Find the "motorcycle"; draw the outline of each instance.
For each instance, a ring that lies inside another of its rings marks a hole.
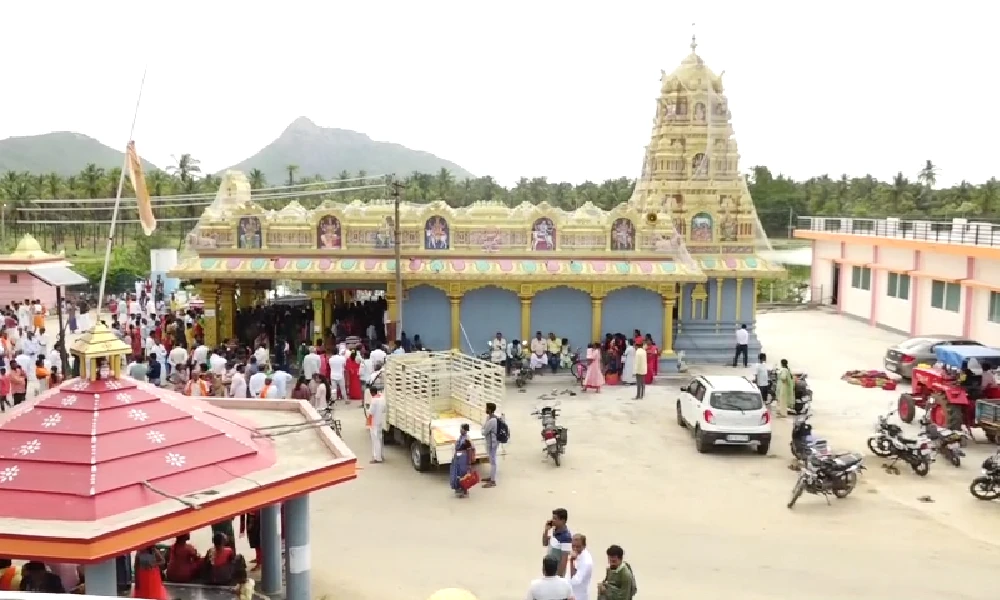
[[[923,432],[931,442],[936,454],[945,458],[955,467],[961,466],[961,460],[965,453],[962,447],[966,442],[966,435],[962,432],[935,426],[926,414],[919,420]]]
[[[876,434],[868,438],[867,443],[870,450],[877,456],[883,458],[892,458],[891,462],[882,466],[888,473],[899,474],[899,470],[894,464],[901,459],[908,464],[918,476],[926,476],[929,472],[929,468],[932,461],[930,441],[926,435],[922,433],[915,438],[906,438],[902,436],[902,428],[887,421],[896,411],[892,410],[885,415],[879,417],[876,426]]]
[[[571,372],[575,378],[578,384],[582,384],[586,376],[587,365],[582,362],[580,356],[580,349],[575,350],[571,350]]]
[[[516,387],[523,388],[526,386],[527,382],[532,380],[535,372],[530,367],[530,360],[528,356],[511,358],[513,364],[511,372],[513,376]]]
[[[805,466],[800,472],[793,489],[787,508],[792,509],[803,493],[823,496],[829,505],[829,494],[840,500],[850,495],[857,485],[858,472],[865,469],[862,455],[855,453],[847,453],[834,456],[830,454],[813,454],[805,461]]]
[[[995,454],[985,459],[981,466],[981,476],[974,479],[970,486],[970,492],[975,498],[988,501],[1000,498],[1000,450]]]
[[[812,425],[808,422],[812,415],[807,409],[795,415],[792,428],[790,446],[791,455],[803,466],[811,455],[826,455],[830,453],[827,441],[816,437],[812,435]]]
[[[559,426],[557,422],[559,402],[541,407],[530,413],[540,419],[542,427],[541,436],[543,443],[543,450],[554,462],[556,466],[560,466],[562,453],[564,454],[568,439],[568,432],[567,428]]]
[[[812,403],[813,393],[807,382],[808,374],[805,372],[793,374],[795,379],[794,392],[794,402]],[[773,402],[776,398],[776,394],[778,379],[778,369],[775,368],[768,371],[770,394],[770,399],[764,398],[765,403]]]

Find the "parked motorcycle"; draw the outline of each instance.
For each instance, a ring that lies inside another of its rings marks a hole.
[[[841,455],[821,454],[813,454],[805,461],[805,466],[800,472],[793,489],[787,508],[792,509],[803,493],[824,496],[829,505],[829,494],[841,500],[850,495],[857,485],[858,472],[865,469],[863,462],[863,457],[857,453],[846,453]]]
[[[586,376],[587,365],[580,359],[580,349],[570,350],[571,360],[571,372],[575,378],[578,384],[582,384]]]
[[[530,365],[530,359],[527,355],[521,358],[515,359],[511,372],[514,377],[514,381],[517,388],[523,388],[526,386],[527,382],[533,380],[534,372]]]
[[[985,459],[981,466],[981,476],[975,478],[970,485],[970,493],[976,498],[982,500],[995,500],[1000,498],[1000,450],[992,456]]]
[[[961,466],[961,459],[966,455],[962,448],[966,438],[965,433],[945,428],[939,428],[930,420],[926,411],[920,422],[923,432],[931,442],[936,455],[940,455],[949,461],[955,467]]]
[[[884,458],[892,458],[891,462],[883,466],[888,473],[899,474],[899,469],[895,465],[897,461],[902,460],[910,466],[917,475],[925,476],[929,473],[929,469],[932,458],[931,442],[925,434],[921,433],[915,438],[909,438],[903,437],[901,427],[887,421],[896,411],[892,410],[884,416],[880,416],[876,424],[876,434],[868,438],[867,443],[870,450],[877,456]]]
[[[568,429],[557,424],[559,412],[558,403],[543,406],[530,413],[539,418],[542,426],[541,437],[543,444],[542,450],[553,460],[556,466],[560,466],[562,453],[564,454],[568,439]]]
[[[830,453],[826,440],[818,438],[812,435],[812,425],[808,422],[812,415],[807,408],[795,416],[792,428],[790,446],[792,456],[803,465],[812,454],[825,455]]]
[[[794,399],[796,403],[801,402],[811,403],[813,396],[812,391],[807,382],[808,375],[805,371],[800,373],[793,373],[795,380]],[[778,369],[775,368],[768,371],[769,382],[770,386],[770,399],[764,398],[765,402],[773,401],[776,397],[778,373]]]

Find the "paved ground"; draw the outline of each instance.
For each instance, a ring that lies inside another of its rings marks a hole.
[[[415,473],[401,448],[387,447],[387,464],[367,466],[357,481],[316,494],[313,504],[313,587],[315,598],[423,600],[438,588],[467,587],[484,600],[520,599],[540,567],[542,526],[553,507],[567,507],[572,531],[586,533],[599,568],[609,543],[621,544],[635,569],[643,598],[840,599],[909,598],[994,599],[993,577],[1000,565],[994,532],[1000,531],[1000,505],[973,500],[966,488],[989,450],[984,444],[971,450],[974,455],[961,469],[937,463],[927,478],[885,475],[874,456],[856,494],[829,506],[820,498],[805,496],[793,512],[784,508],[796,474],[787,469],[788,423],[779,420],[770,458],[742,451],[697,455],[690,436],[674,423],[676,380],[649,388],[646,401],[631,401],[632,388],[608,388],[602,393],[562,397],[570,443],[563,467],[557,469],[541,455],[537,422],[529,416],[538,393],[567,387],[567,380],[540,379],[526,395],[510,392],[504,408],[514,435],[503,461],[499,488],[475,490],[466,501],[452,498],[445,473]],[[815,393],[815,430],[838,448],[862,451],[877,416],[897,394],[851,386],[838,379],[849,368],[878,368],[885,346],[899,338],[849,320],[817,312],[771,313],[760,318],[760,336],[771,359],[788,358],[794,368],[808,370]],[[360,409],[341,409],[345,439],[366,463],[368,444]],[[195,542],[207,543],[207,532],[199,532]],[[931,495],[933,503],[918,502],[921,495]]]

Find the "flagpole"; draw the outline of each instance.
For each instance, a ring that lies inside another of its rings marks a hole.
[[[102,274],[100,282],[95,324],[100,323],[101,310],[104,304],[106,282],[112,250],[117,217],[119,211],[125,178],[128,170],[128,152],[126,147],[125,157],[118,185],[107,241]],[[147,65],[143,72],[127,143],[132,141],[148,67]]]

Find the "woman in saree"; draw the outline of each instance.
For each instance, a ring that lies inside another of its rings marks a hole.
[[[645,378],[645,382],[647,385],[652,384],[655,376],[658,375],[658,371],[659,351],[651,335],[647,333],[645,337],[647,364],[647,372]]]
[[[197,578],[202,564],[200,553],[190,542],[190,534],[182,534],[177,537],[174,543],[170,548],[167,560],[166,577],[168,582],[181,583],[191,583]]]
[[[450,485],[457,498],[467,498],[469,494],[467,489],[462,486],[462,479],[469,475],[474,467],[475,461],[475,452],[471,442],[466,436],[460,436],[458,443],[456,445],[456,452],[451,464],[450,471]]]
[[[308,385],[308,381],[305,376],[299,376],[291,395],[292,399],[311,401],[312,397],[312,391]]]
[[[250,565],[250,570],[257,570],[261,565],[261,526],[262,516],[260,511],[246,514],[240,516],[240,532],[241,536],[245,534],[247,538],[250,548],[254,550],[254,558]]]
[[[345,364],[347,383],[348,400],[363,400],[363,394],[360,373],[360,365],[357,351],[352,351],[349,356]]]
[[[161,569],[165,562],[162,556],[155,546],[150,546],[136,553],[135,564],[135,582],[133,597],[151,600],[171,600],[162,580]]]
[[[601,353],[600,344],[595,342],[588,347],[586,358],[587,362],[587,369],[583,384],[583,391],[590,389],[594,389],[599,393],[605,382],[601,361]]]
[[[77,315],[77,308],[75,304],[71,302],[67,303],[67,324],[69,329],[71,333],[76,334],[78,330]]]
[[[780,418],[785,418],[790,410],[792,410],[794,401],[795,378],[789,367],[787,359],[781,359],[777,375],[775,395],[778,405],[775,409],[776,416]]]
[[[642,346],[644,339],[639,329],[634,329],[633,340],[636,346],[637,347]]]

